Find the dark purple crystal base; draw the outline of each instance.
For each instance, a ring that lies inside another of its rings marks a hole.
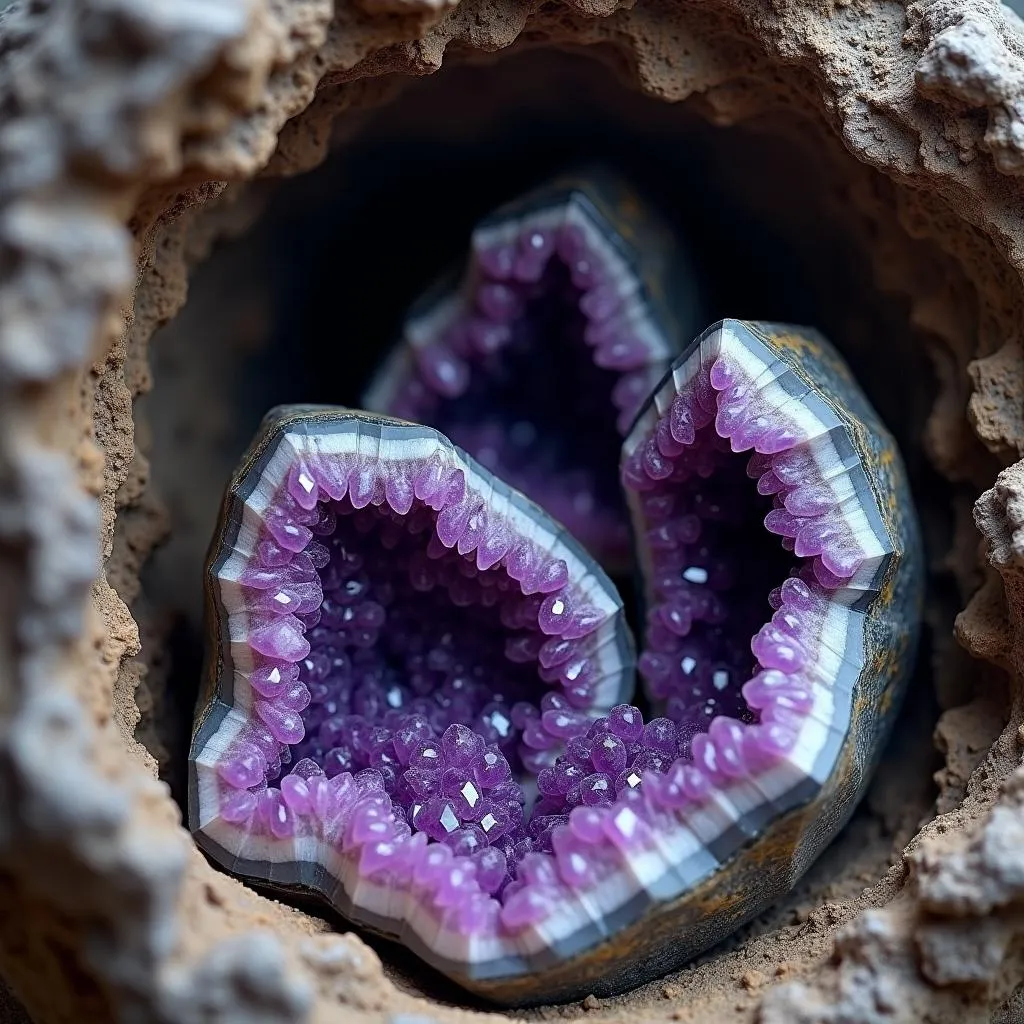
[[[618,207],[601,199],[600,179],[581,177],[541,190],[479,224],[460,286],[424,299],[406,320],[403,342],[369,391],[367,406],[438,428],[493,472],[538,502],[606,566],[627,569],[631,534],[615,468],[622,437],[679,344],[678,329],[688,332],[692,324],[675,324],[663,300],[668,291],[692,292],[690,280],[667,280],[674,250],[653,223],[638,233],[641,200],[624,191]]]

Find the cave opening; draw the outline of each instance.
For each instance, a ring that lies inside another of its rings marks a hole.
[[[184,766],[202,653],[202,554],[213,530],[224,482],[267,408],[285,401],[356,405],[373,373],[394,342],[408,307],[435,278],[464,254],[472,225],[489,210],[565,168],[599,160],[623,174],[650,198],[688,247],[703,302],[703,322],[733,317],[813,325],[834,341],[900,443],[920,499],[938,486],[920,447],[920,431],[934,394],[921,346],[910,345],[906,299],[881,294],[872,280],[871,225],[858,221],[851,182],[834,171],[848,160],[797,111],[778,108],[741,127],[715,127],[694,104],[671,104],[638,94],[591,57],[527,51],[485,66],[454,66],[406,88],[396,99],[361,116],[356,127],[338,122],[338,140],[321,166],[294,179],[266,180],[242,202],[258,200],[259,213],[243,234],[220,242],[191,278],[189,303],[152,341],[155,390],[138,405],[150,427],[154,485],[168,503],[172,532],[143,575],[146,602],[173,624],[158,734],[167,753],[160,767],[180,803],[185,799]],[[923,650],[912,724],[894,756],[896,772],[917,761],[926,812],[932,763],[930,732],[936,716]],[[406,986],[422,990],[415,963],[399,954],[391,960]],[[831,871],[845,870],[859,855],[852,848],[825,856]],[[910,393],[893,381],[921,381]],[[854,833],[872,826],[855,818]]]

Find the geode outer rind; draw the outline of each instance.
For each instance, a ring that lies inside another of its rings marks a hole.
[[[252,633],[240,578],[249,563],[264,525],[261,517],[298,471],[300,481],[306,464],[320,466],[311,475],[322,480],[325,465],[334,455],[357,452],[386,463],[389,459],[441,460],[446,470],[460,472],[467,480],[466,491],[486,489],[488,506],[519,522],[530,545],[566,561],[570,578],[565,591],[585,595],[588,606],[603,613],[602,623],[583,640],[601,669],[592,709],[595,713],[630,698],[635,658],[619,595],[586,553],[533,503],[492,476],[434,430],[398,420],[334,407],[288,406],[272,410],[229,483],[208,558],[206,577],[207,654],[189,761],[189,823],[198,844],[227,870],[273,888],[318,896],[352,920],[404,943],[441,970],[459,977],[527,969],[525,964],[474,955],[472,934],[460,955],[445,956],[445,950],[463,938],[448,932],[447,948],[435,928],[425,937],[413,926],[379,910],[389,897],[385,889],[360,876],[359,848],[343,851],[315,835],[278,836],[250,834],[249,827],[223,818],[217,768],[233,742],[254,719],[252,707],[259,698],[247,680],[254,666],[248,641]]]

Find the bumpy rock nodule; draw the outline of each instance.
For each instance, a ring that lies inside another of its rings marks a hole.
[[[193,748],[192,825],[203,847],[233,870],[275,886],[314,889],[349,917],[398,938],[461,983],[498,1000],[521,1003],[620,986],[704,949],[787,888],[837,831],[860,795],[912,660],[922,571],[899,453],[829,344],[808,332],[728,321],[707,331],[679,359],[642,411],[624,444],[621,476],[634,518],[648,607],[640,669],[660,716],[648,720],[630,703],[634,663],[619,598],[596,564],[541,510],[428,428],[339,409],[289,406],[272,414],[229,488],[210,563],[208,597],[216,630]],[[720,914],[696,910],[731,889],[734,897]]]
[[[474,228],[467,261],[458,278],[444,278],[415,305],[404,324],[402,340],[371,385],[364,400],[367,408],[434,426],[479,461],[525,493],[568,528],[608,569],[629,567],[629,523],[614,472],[621,439],[680,345],[699,329],[697,289],[680,242],[635,190],[607,169],[597,166],[560,176],[492,213]]]

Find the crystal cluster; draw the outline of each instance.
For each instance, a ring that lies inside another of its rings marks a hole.
[[[193,752],[193,828],[209,852],[245,875],[320,891],[348,916],[391,933],[461,981],[529,975],[608,939],[607,922],[671,907],[690,913],[676,898],[712,877],[728,888],[737,853],[788,811],[816,800],[854,729],[855,688],[874,702],[905,665],[915,577],[894,577],[895,543],[915,540],[873,497],[879,480],[896,490],[898,465],[884,447],[859,454],[832,406],[809,391],[768,337],[727,321],[698,339],[644,406],[624,443],[620,474],[635,530],[646,599],[642,652],[636,667],[618,594],[592,559],[541,510],[428,428],[337,410],[296,407],[272,415],[231,487],[211,568],[220,634],[214,667],[217,698],[203,705]],[[829,821],[843,819],[863,774],[834,786]],[[647,716],[628,701],[637,666],[653,709]],[[790,869],[777,851],[769,862],[780,877]],[[881,734],[869,715],[869,746]],[[873,643],[890,659],[868,657]]]
[[[832,598],[868,563],[868,579],[886,553],[881,539],[855,517],[850,521],[842,504],[856,492],[841,463],[830,460],[825,478],[814,455],[817,437],[801,436],[801,425],[778,408],[774,375],[745,368],[741,357],[725,353],[696,361],[681,387],[675,378],[635,435],[631,451],[623,460],[622,475],[643,528],[648,606],[644,648],[638,665],[650,692],[693,743],[696,763],[744,769],[765,757],[793,751],[805,717],[815,709],[815,686],[824,682],[819,661],[825,616]],[[782,536],[777,552],[792,553],[780,560],[765,542],[772,533]],[[774,614],[764,624],[765,594]]]
[[[628,704],[612,708],[608,716],[599,718],[584,733],[574,736],[566,745],[566,752],[557,758],[554,766],[541,769],[536,782],[541,798],[534,808],[527,831],[536,848],[549,852],[553,851],[553,834],[569,822],[569,815],[574,807],[600,808],[609,806],[629,790],[636,790],[646,779],[649,786],[653,783],[649,773],[663,775],[678,761],[685,763],[692,762],[692,742],[697,732],[691,723],[678,724],[665,716],[645,722],[639,709]]]
[[[367,395],[367,407],[435,426],[498,475],[537,501],[605,564],[623,569],[629,555],[629,529],[615,470],[621,439],[674,352],[679,329],[686,335],[695,325],[675,322],[660,296],[693,294],[689,282],[670,269],[669,244],[652,223],[647,232],[639,222],[640,200],[606,177],[583,176],[552,185],[492,216],[477,228],[463,282],[454,292],[428,298],[406,323],[404,343]],[[617,207],[629,205],[633,220],[624,228],[617,227]]]

